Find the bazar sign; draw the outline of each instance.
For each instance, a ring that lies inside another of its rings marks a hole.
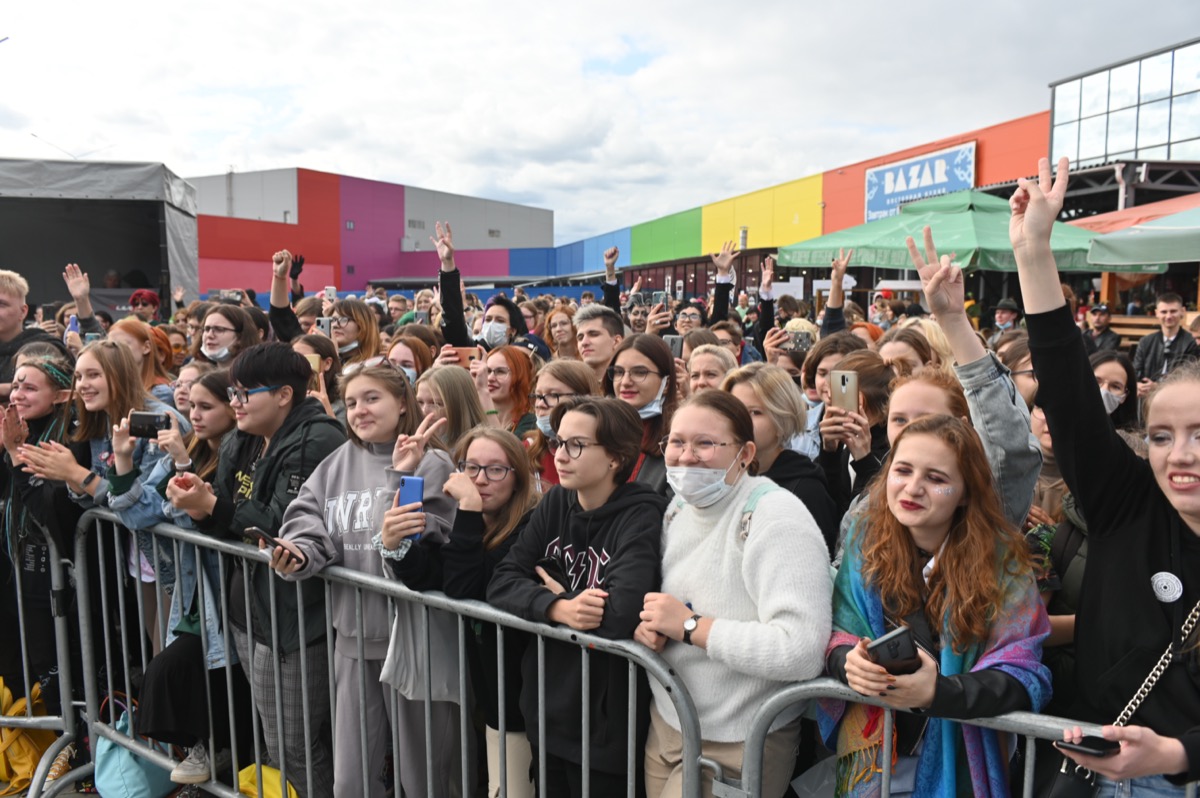
[[[865,221],[869,222],[895,215],[903,204],[921,199],[975,187],[975,164],[976,142],[972,142],[915,157],[904,161],[872,168],[866,171],[865,198]]]

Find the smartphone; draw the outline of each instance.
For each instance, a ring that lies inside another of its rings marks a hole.
[[[1098,757],[1106,757],[1114,755],[1120,750],[1120,741],[1112,741],[1096,736],[1084,736],[1078,744],[1061,740],[1053,742],[1055,746],[1062,750]]]
[[[321,333],[328,337],[332,337],[332,317],[318,317],[316,320],[316,326]]]
[[[850,412],[859,412],[859,391],[858,374],[854,371],[845,371],[835,370],[830,373],[831,405]]]
[[[321,366],[321,356],[317,354],[305,354],[304,357],[309,363],[313,373],[309,382],[309,391],[318,391],[320,386],[319,377]]]
[[[902,626],[870,642],[867,646],[868,654],[872,660],[886,669],[890,674],[897,675],[911,674],[919,670],[921,662],[909,627]]]
[[[663,291],[656,291],[652,293],[652,306],[657,305],[665,305],[667,301],[667,293]]]
[[[470,363],[481,358],[480,348],[474,347],[453,347],[458,354],[459,365],[469,369]]]
[[[335,286],[325,286],[324,291],[324,298],[331,302],[337,301],[337,290]]]
[[[429,324],[430,320],[430,315],[428,311],[415,311],[415,319],[417,323],[425,324]]]
[[[806,352],[812,347],[813,343],[812,334],[808,332],[799,331],[789,333],[790,339],[787,347],[788,351],[802,352]]]
[[[272,549],[276,548],[278,544],[276,540],[262,529],[256,526],[245,527],[244,534],[246,537],[255,538],[261,541],[266,545],[268,549]]]
[[[560,584],[565,590],[571,590],[571,583],[558,559],[553,557],[543,557],[536,562],[535,567],[541,567],[547,574],[552,579]],[[538,578],[535,569],[533,577]]]
[[[674,358],[683,358],[683,336],[679,335],[663,335],[663,340],[669,347]]]
[[[397,506],[419,503],[423,504],[424,482],[423,477],[409,476],[401,476],[400,485],[397,495]],[[415,542],[419,541],[422,535],[418,533],[409,537]]]
[[[99,333],[87,333],[84,337],[84,341],[85,345],[101,340],[103,336]]]
[[[166,413],[155,413],[140,411],[135,411],[130,414],[129,421],[129,433],[131,437],[144,438],[157,438],[158,431],[171,429],[170,416]]]

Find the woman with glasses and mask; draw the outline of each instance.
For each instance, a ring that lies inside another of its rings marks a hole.
[[[259,343],[256,325],[248,313],[240,307],[230,305],[221,304],[212,306],[204,316],[199,329],[200,335],[193,340],[193,359],[218,366],[228,366],[239,353]]]
[[[615,351],[612,363],[605,374],[603,389],[605,395],[620,399],[634,408],[642,422],[641,454],[633,470],[631,479],[648,486],[661,495],[666,495],[667,485],[666,472],[658,443],[669,427],[671,416],[678,402],[675,362],[666,343],[657,335],[641,334],[623,339]]]
[[[315,468],[285,512],[270,566],[287,579],[307,579],[333,563],[376,576],[395,575],[390,565],[409,556],[413,548],[440,547],[446,542],[456,509],[442,489],[454,466],[435,434],[445,422],[423,419],[415,410],[415,397],[406,377],[386,360],[360,367],[346,367],[344,385],[349,439]],[[383,783],[383,764],[389,749],[389,732],[397,736],[400,759],[395,763],[406,794],[425,794],[425,728],[422,615],[419,605],[397,601],[395,623],[389,621],[388,599],[380,594],[357,595],[355,587],[334,585],[330,610],[334,629],[334,673],[336,689],[333,775],[335,795],[383,796],[391,785]],[[433,688],[434,781],[446,795],[459,761],[457,647],[453,617],[435,611],[429,615]],[[424,479],[423,502],[399,505],[400,480],[411,475]],[[385,684],[397,687],[395,715]],[[360,738],[360,711],[366,712],[366,739]],[[364,757],[372,781],[362,783]],[[358,691],[367,690],[367,701],[361,711]]]
[[[611,639],[629,639],[635,630],[645,593],[658,589],[660,536],[664,498],[630,478],[641,454],[638,417],[629,404],[608,398],[587,397],[560,401],[551,414],[552,440],[560,483],[545,494],[506,558],[497,565],[487,593],[490,604],[531,621],[557,623]],[[629,671],[626,661],[600,652],[590,655],[590,740],[580,739],[582,679],[578,646],[547,639],[543,652],[548,679],[545,693],[546,749],[537,751],[539,711],[537,646],[527,647],[523,660],[520,702],[537,774],[540,753],[545,755],[546,795],[579,796],[586,780],[593,795],[624,795],[627,775],[626,753],[629,704]],[[644,729],[646,688],[639,689],[636,719]],[[589,746],[590,772],[582,772],[582,747]],[[550,558],[561,582],[539,563]]]
[[[454,448],[467,432],[475,427],[485,423],[485,416],[474,381],[466,370],[461,368],[434,368],[421,375],[416,382],[416,406],[424,417],[432,416],[434,420],[445,419],[447,424],[437,433],[448,449]]]
[[[537,469],[539,493],[559,483],[553,455],[549,447],[549,441],[553,436],[550,420],[553,409],[563,400],[586,396],[599,396],[600,392],[593,370],[580,361],[555,360],[543,366],[537,373],[536,387],[531,395],[536,427],[525,435],[529,458]]]
[[[457,469],[445,482],[444,493],[458,503],[449,542],[442,546],[414,545],[402,559],[388,561],[395,575],[412,589],[443,591],[451,598],[485,600],[487,586],[497,565],[504,559],[525,528],[538,497],[526,452],[521,441],[507,431],[480,425],[459,439],[455,453]],[[499,730],[500,726],[496,626],[477,623],[467,638],[467,654],[474,694],[484,714],[488,762],[488,796],[499,796],[501,780]],[[530,747],[520,709],[521,665],[528,637],[511,629],[504,634],[506,759],[505,778],[509,797],[534,796],[530,775]]]
[[[701,752],[735,775],[741,770],[743,745],[753,716],[764,700],[785,684],[819,676],[831,628],[829,560],[823,535],[806,507],[798,498],[768,479],[751,475],[756,455],[755,426],[744,404],[725,391],[703,391],[682,404],[673,416],[669,433],[661,442],[674,495],[663,524],[662,591],[646,593],[635,639],[662,654],[692,689],[704,734]],[[670,695],[654,683],[651,728],[645,751],[647,796],[679,796],[682,765],[680,726]],[[796,755],[801,705],[777,719],[765,748],[764,796],[783,796],[790,779]]]
[[[331,318],[331,337],[338,348],[338,353],[343,366],[372,359],[379,355],[381,348],[377,314],[364,301],[353,299],[344,299],[334,303],[329,311]]]
[[[503,346],[488,353],[486,359],[473,361],[470,370],[475,382],[480,402],[488,424],[505,429],[520,437],[536,427],[536,419],[529,404],[534,371],[530,358],[522,349],[511,346]]]

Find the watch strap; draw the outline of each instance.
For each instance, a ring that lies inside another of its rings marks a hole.
[[[686,621],[684,625],[682,642],[689,645],[693,645],[691,640],[692,634],[702,616],[699,614],[693,614],[689,620],[690,620],[696,623],[690,629]]]

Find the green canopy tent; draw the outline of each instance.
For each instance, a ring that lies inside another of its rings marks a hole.
[[[780,266],[828,267],[840,249],[854,249],[852,265],[897,269],[912,269],[905,241],[908,235],[921,242],[923,226],[931,226],[939,253],[952,253],[965,270],[1017,271],[1008,233],[1010,210],[1008,201],[977,190],[966,190],[905,204],[897,215],[780,248],[778,262]],[[1098,271],[1087,259],[1088,246],[1096,233],[1056,222],[1051,238],[1051,245],[1060,271]],[[1145,271],[1140,266],[1126,271]]]
[[[1165,264],[1200,261],[1200,207],[1165,216],[1094,238],[1088,254],[1088,262],[1107,271],[1128,271],[1135,266],[1156,271],[1165,270]],[[1149,263],[1163,266],[1143,266]]]

